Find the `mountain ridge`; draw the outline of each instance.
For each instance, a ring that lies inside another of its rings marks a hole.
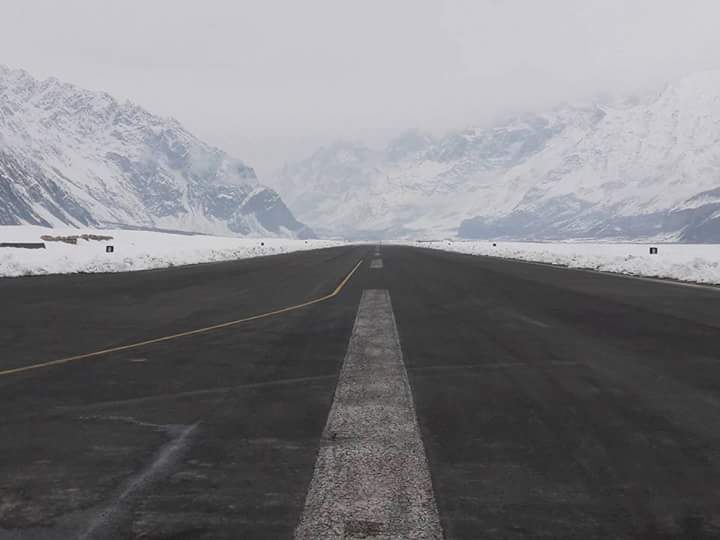
[[[333,145],[299,163],[289,164],[276,175],[275,182],[299,217],[318,230],[358,238],[445,236],[547,240],[578,238],[615,239],[658,238],[687,241],[719,241],[720,233],[720,71],[694,73],[665,86],[663,90],[626,103],[595,103],[560,107],[547,112],[514,116],[488,127],[468,128],[437,137],[411,131],[390,142],[385,149],[375,151],[346,143],[342,148],[344,160],[333,157]],[[319,201],[305,194],[322,191],[332,199]],[[404,155],[395,148],[412,149]]]
[[[86,90],[54,78],[37,80],[24,70],[14,70],[0,65],[0,224],[33,224],[51,226],[101,226],[107,224],[231,235],[309,237],[315,234],[295,218],[275,191],[259,183],[254,170],[243,162],[197,139],[175,119],[156,116],[130,101],[120,102],[107,93]]]

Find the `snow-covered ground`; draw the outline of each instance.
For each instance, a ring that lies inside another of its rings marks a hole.
[[[76,236],[85,234],[111,236],[113,240],[86,240],[79,238],[76,245],[55,241],[45,241],[46,249],[0,248],[0,277],[46,274],[87,272],[117,272],[152,269],[189,264],[238,259],[341,245],[342,242],[318,240],[258,239],[176,234],[144,231],[76,229],[72,228],[48,228],[33,226],[0,226],[0,244],[11,242],[42,242],[41,236]],[[106,253],[106,245],[114,245],[115,253]]]
[[[111,236],[113,240],[86,240],[79,237],[75,245],[57,241],[45,241],[46,249],[0,248],[0,277],[64,273],[122,272],[246,258],[343,245],[340,241],[317,240],[261,239],[178,234],[144,231],[49,228],[30,226],[0,226],[0,242],[43,242],[41,236],[64,237],[78,237],[83,234]],[[420,242],[405,241],[396,243],[476,255],[485,255],[562,265],[570,267],[720,285],[720,245],[712,244],[591,243],[540,243],[506,242],[468,241],[448,241]],[[649,246],[658,247],[658,255],[649,255]],[[114,253],[106,253],[107,244],[115,247]]]
[[[485,255],[547,263],[594,270],[712,284],[720,284],[720,244],[662,244],[640,243],[545,243],[499,242],[495,245],[486,241],[438,241],[436,242],[404,242],[407,244],[474,255]],[[658,254],[650,256],[649,251],[650,246],[658,247]]]

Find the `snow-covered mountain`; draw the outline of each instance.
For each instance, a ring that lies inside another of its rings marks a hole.
[[[689,241],[720,241],[720,72],[704,72],[687,76],[654,95],[630,104],[565,107],[547,113],[517,117],[490,127],[468,129],[437,139],[415,131],[403,135],[378,152],[354,143],[340,143],[321,149],[302,162],[287,165],[273,180],[299,218],[319,231],[353,237],[429,237],[456,236],[479,238],[511,237],[528,239],[656,237]]]
[[[52,78],[40,82],[22,70],[13,70],[0,66],[0,224],[30,224],[56,226],[127,226],[238,235],[308,237],[313,232],[296,220],[275,191],[259,184],[253,169],[195,138],[175,120],[160,118],[131,103],[121,103],[105,93],[87,91]]]

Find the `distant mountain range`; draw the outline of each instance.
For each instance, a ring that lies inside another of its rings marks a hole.
[[[260,184],[252,168],[199,140],[184,129],[177,121],[158,117],[131,103],[120,103],[108,94],[88,91],[52,78],[40,82],[25,72],[0,66],[0,224],[33,224],[51,226],[123,226],[236,235],[306,237],[314,236],[312,230],[296,220],[275,191]]]
[[[543,239],[627,239],[650,238],[702,242],[720,242],[720,72],[703,72],[684,77],[657,94],[626,104],[560,108],[546,113],[516,117],[489,127],[467,129],[439,138],[415,131],[407,132],[379,151],[344,141],[321,149],[305,160],[288,165],[271,180],[300,219],[322,233],[353,238],[440,237]]]

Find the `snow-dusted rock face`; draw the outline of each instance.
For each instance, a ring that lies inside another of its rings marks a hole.
[[[57,226],[126,226],[238,235],[300,237],[312,236],[312,231],[296,220],[275,191],[259,184],[252,168],[195,138],[176,121],[157,117],[130,103],[120,103],[107,94],[89,91],[52,79],[38,81],[23,71],[0,67],[0,224],[29,224]]]
[[[437,140],[413,131],[392,142],[384,151],[374,151],[346,142],[322,149],[303,162],[287,165],[273,180],[299,218],[317,230],[353,237],[443,237],[553,239],[570,238],[625,238],[654,237],[705,242],[720,242],[720,72],[704,72],[685,77],[656,95],[632,104],[567,107],[547,113],[515,118],[492,127],[464,130]]]

